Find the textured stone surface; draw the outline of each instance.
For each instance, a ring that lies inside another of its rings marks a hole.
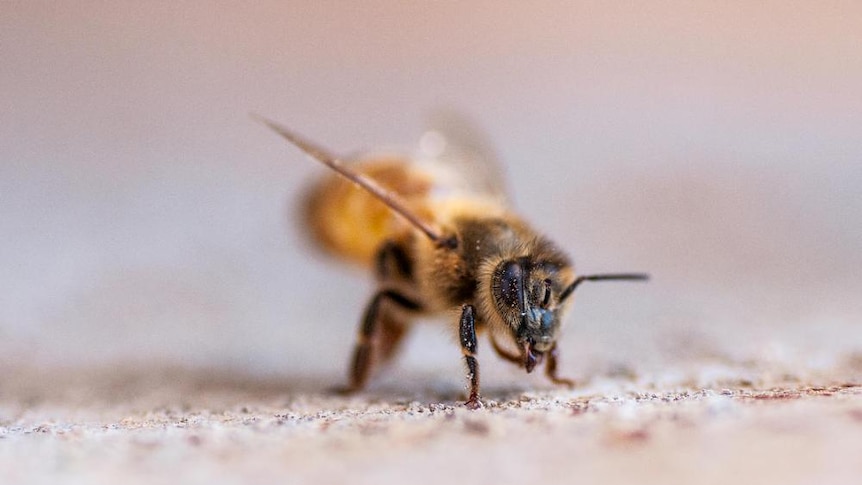
[[[685,379],[675,382],[651,376],[601,375],[575,390],[527,390],[522,386],[486,388],[486,408],[469,412],[458,403],[460,390],[442,382],[392,382],[355,397],[333,396],[319,388],[325,378],[293,382],[192,371],[123,369],[50,373],[22,370],[5,374],[0,381],[0,477],[3,483],[321,483],[446,483],[457,479],[483,483],[574,483],[723,483],[758,476],[758,483],[852,483],[862,472],[862,393],[858,369],[850,365],[823,373],[790,376],[781,369],[724,368],[719,374],[715,365],[691,367]]]

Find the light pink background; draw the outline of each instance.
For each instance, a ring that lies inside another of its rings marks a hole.
[[[442,108],[461,111],[485,127],[507,168],[519,210],[571,251],[581,271],[649,270],[655,277],[649,285],[600,285],[582,289],[564,344],[566,370],[579,376],[613,362],[670,364],[697,355],[804,359],[809,366],[827,366],[862,347],[862,194],[862,4],[855,2],[597,2],[254,2],[3,2],[0,9],[0,360],[47,365],[161,362],[288,374],[342,371],[360,310],[371,291],[370,277],[312,256],[291,219],[292,202],[320,169],[247,117],[250,111],[262,112],[343,153],[386,146],[413,147],[429,114]],[[457,346],[432,327],[416,334],[401,369],[459,368]]]

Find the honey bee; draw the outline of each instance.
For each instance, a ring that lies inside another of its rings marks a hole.
[[[648,274],[632,273],[577,275],[567,255],[508,208],[493,185],[453,177],[451,171],[429,169],[405,157],[377,157],[348,164],[298,134],[270,120],[254,116],[307,155],[336,172],[320,181],[309,193],[305,208],[306,222],[315,240],[332,254],[370,266],[376,275],[377,289],[363,313],[351,362],[347,391],[358,391],[365,387],[374,366],[390,361],[406,334],[412,320],[420,316],[448,316],[456,325],[469,383],[469,395],[465,405],[472,409],[481,407],[477,335],[487,333],[493,350],[502,358],[524,368],[529,373],[544,362],[546,376],[554,383],[573,387],[574,381],[558,376],[558,341],[564,317],[569,309],[575,289],[583,282],[613,280],[648,280]]]

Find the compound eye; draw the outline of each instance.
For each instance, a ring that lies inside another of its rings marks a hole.
[[[514,261],[510,261],[501,265],[497,272],[494,287],[495,296],[500,302],[509,307],[516,308],[521,308],[523,295],[524,281],[524,271],[521,265]]]

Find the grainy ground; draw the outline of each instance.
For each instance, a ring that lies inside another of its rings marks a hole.
[[[473,413],[459,405],[460,389],[448,380],[391,382],[358,397],[340,397],[327,393],[320,383],[332,381],[331,375],[299,382],[177,369],[122,368],[89,372],[7,369],[0,381],[0,483],[423,483],[727,483],[858,483],[862,470],[862,382],[859,362],[851,360],[841,367],[802,375],[779,368],[709,364],[693,365],[677,379],[617,374],[598,376],[574,390],[491,387],[485,389],[486,407]]]

